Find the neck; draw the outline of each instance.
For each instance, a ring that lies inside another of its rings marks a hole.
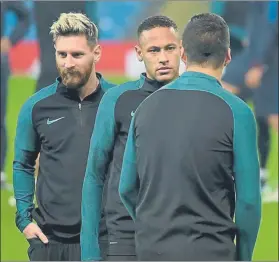
[[[189,71],[203,73],[211,76],[215,78],[219,81],[221,82],[222,74],[223,74],[223,70],[222,68],[214,69],[207,67],[203,67],[196,65],[191,65],[186,68],[186,71]]]
[[[94,92],[96,90],[99,83],[99,80],[96,75],[95,71],[91,73],[90,77],[85,85],[81,88],[80,88],[79,92],[79,96],[81,101],[85,99],[84,98],[88,96]]]
[[[166,85],[173,81],[179,77],[179,72],[176,73],[178,74],[173,77],[175,78],[162,82],[160,82],[153,78],[147,73],[149,72],[147,72],[145,73],[147,78],[152,81],[155,81],[162,86]]]

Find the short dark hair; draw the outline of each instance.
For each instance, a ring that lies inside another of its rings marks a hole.
[[[178,31],[178,28],[175,22],[168,17],[166,16],[160,15],[157,15],[146,18],[145,20],[141,21],[143,22],[139,25],[137,32],[138,37],[140,36],[143,31],[151,30],[151,29],[159,27],[170,28],[174,28],[175,31]]]
[[[182,39],[182,43],[184,51],[187,56],[187,63],[191,64],[192,63],[201,65],[206,64],[210,65],[215,69],[221,67],[224,62],[227,52],[230,46],[230,38],[229,29],[227,24],[223,18],[215,14],[211,13],[204,13],[193,16],[188,23],[183,33]]]

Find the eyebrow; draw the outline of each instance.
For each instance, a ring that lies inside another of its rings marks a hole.
[[[85,52],[80,50],[78,51],[73,51],[69,52],[61,50],[57,50],[57,53],[61,54],[62,53],[78,54],[85,54]]]
[[[175,43],[171,43],[169,44],[168,44],[162,47],[156,46],[152,46],[148,47],[148,51],[150,49],[159,49],[168,47],[177,46],[177,44]]]

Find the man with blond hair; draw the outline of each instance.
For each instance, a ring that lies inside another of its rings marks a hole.
[[[98,42],[98,29],[86,16],[80,13],[62,13],[58,19],[51,27],[50,31],[54,43],[57,69],[60,75],[53,84],[41,90],[28,99],[22,107],[18,119],[15,143],[15,154],[13,166],[14,188],[17,209],[16,218],[16,225],[26,238],[30,245],[28,252],[30,260],[35,261],[67,261],[80,260],[81,198],[82,187],[85,171],[90,139],[94,125],[96,112],[100,101],[104,93],[113,85],[105,81],[100,74],[95,72],[95,65],[101,57],[101,48]],[[34,176],[34,164],[39,153],[40,155],[39,172],[36,187]],[[35,190],[37,207],[34,206],[33,201]]]

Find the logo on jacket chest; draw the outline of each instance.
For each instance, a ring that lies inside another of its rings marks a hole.
[[[47,121],[47,125],[50,125],[56,122],[65,118],[66,117],[61,117],[59,118],[52,119],[48,118]]]

